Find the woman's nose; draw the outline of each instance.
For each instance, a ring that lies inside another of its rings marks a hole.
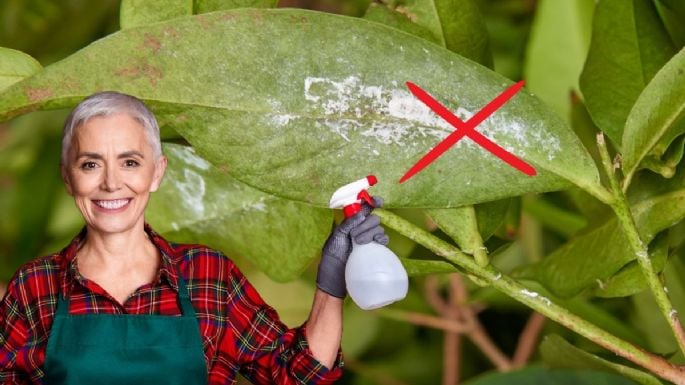
[[[121,188],[121,177],[119,171],[116,167],[106,167],[103,179],[101,188],[106,191],[115,191]]]

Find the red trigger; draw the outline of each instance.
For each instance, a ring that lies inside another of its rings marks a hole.
[[[364,201],[372,207],[375,207],[372,198],[367,191],[368,190],[363,190],[358,194],[357,198],[362,200]]]

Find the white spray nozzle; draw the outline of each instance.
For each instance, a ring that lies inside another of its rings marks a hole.
[[[329,203],[329,207],[336,209],[343,208],[355,204],[360,204],[364,192],[370,187],[376,184],[377,180],[375,176],[369,174],[369,176],[343,186],[334,192]]]

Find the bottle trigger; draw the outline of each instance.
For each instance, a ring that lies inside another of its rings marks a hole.
[[[372,197],[370,195],[367,190],[364,190],[360,191],[357,197],[359,199],[364,201],[372,207],[375,207]]]

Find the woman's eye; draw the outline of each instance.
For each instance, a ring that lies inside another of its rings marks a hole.
[[[140,164],[136,161],[131,159],[125,160],[125,163],[124,163],[126,167],[135,167],[139,165]]]
[[[97,167],[97,164],[94,162],[89,162],[91,161],[82,163],[81,168],[84,169],[93,169]]]

